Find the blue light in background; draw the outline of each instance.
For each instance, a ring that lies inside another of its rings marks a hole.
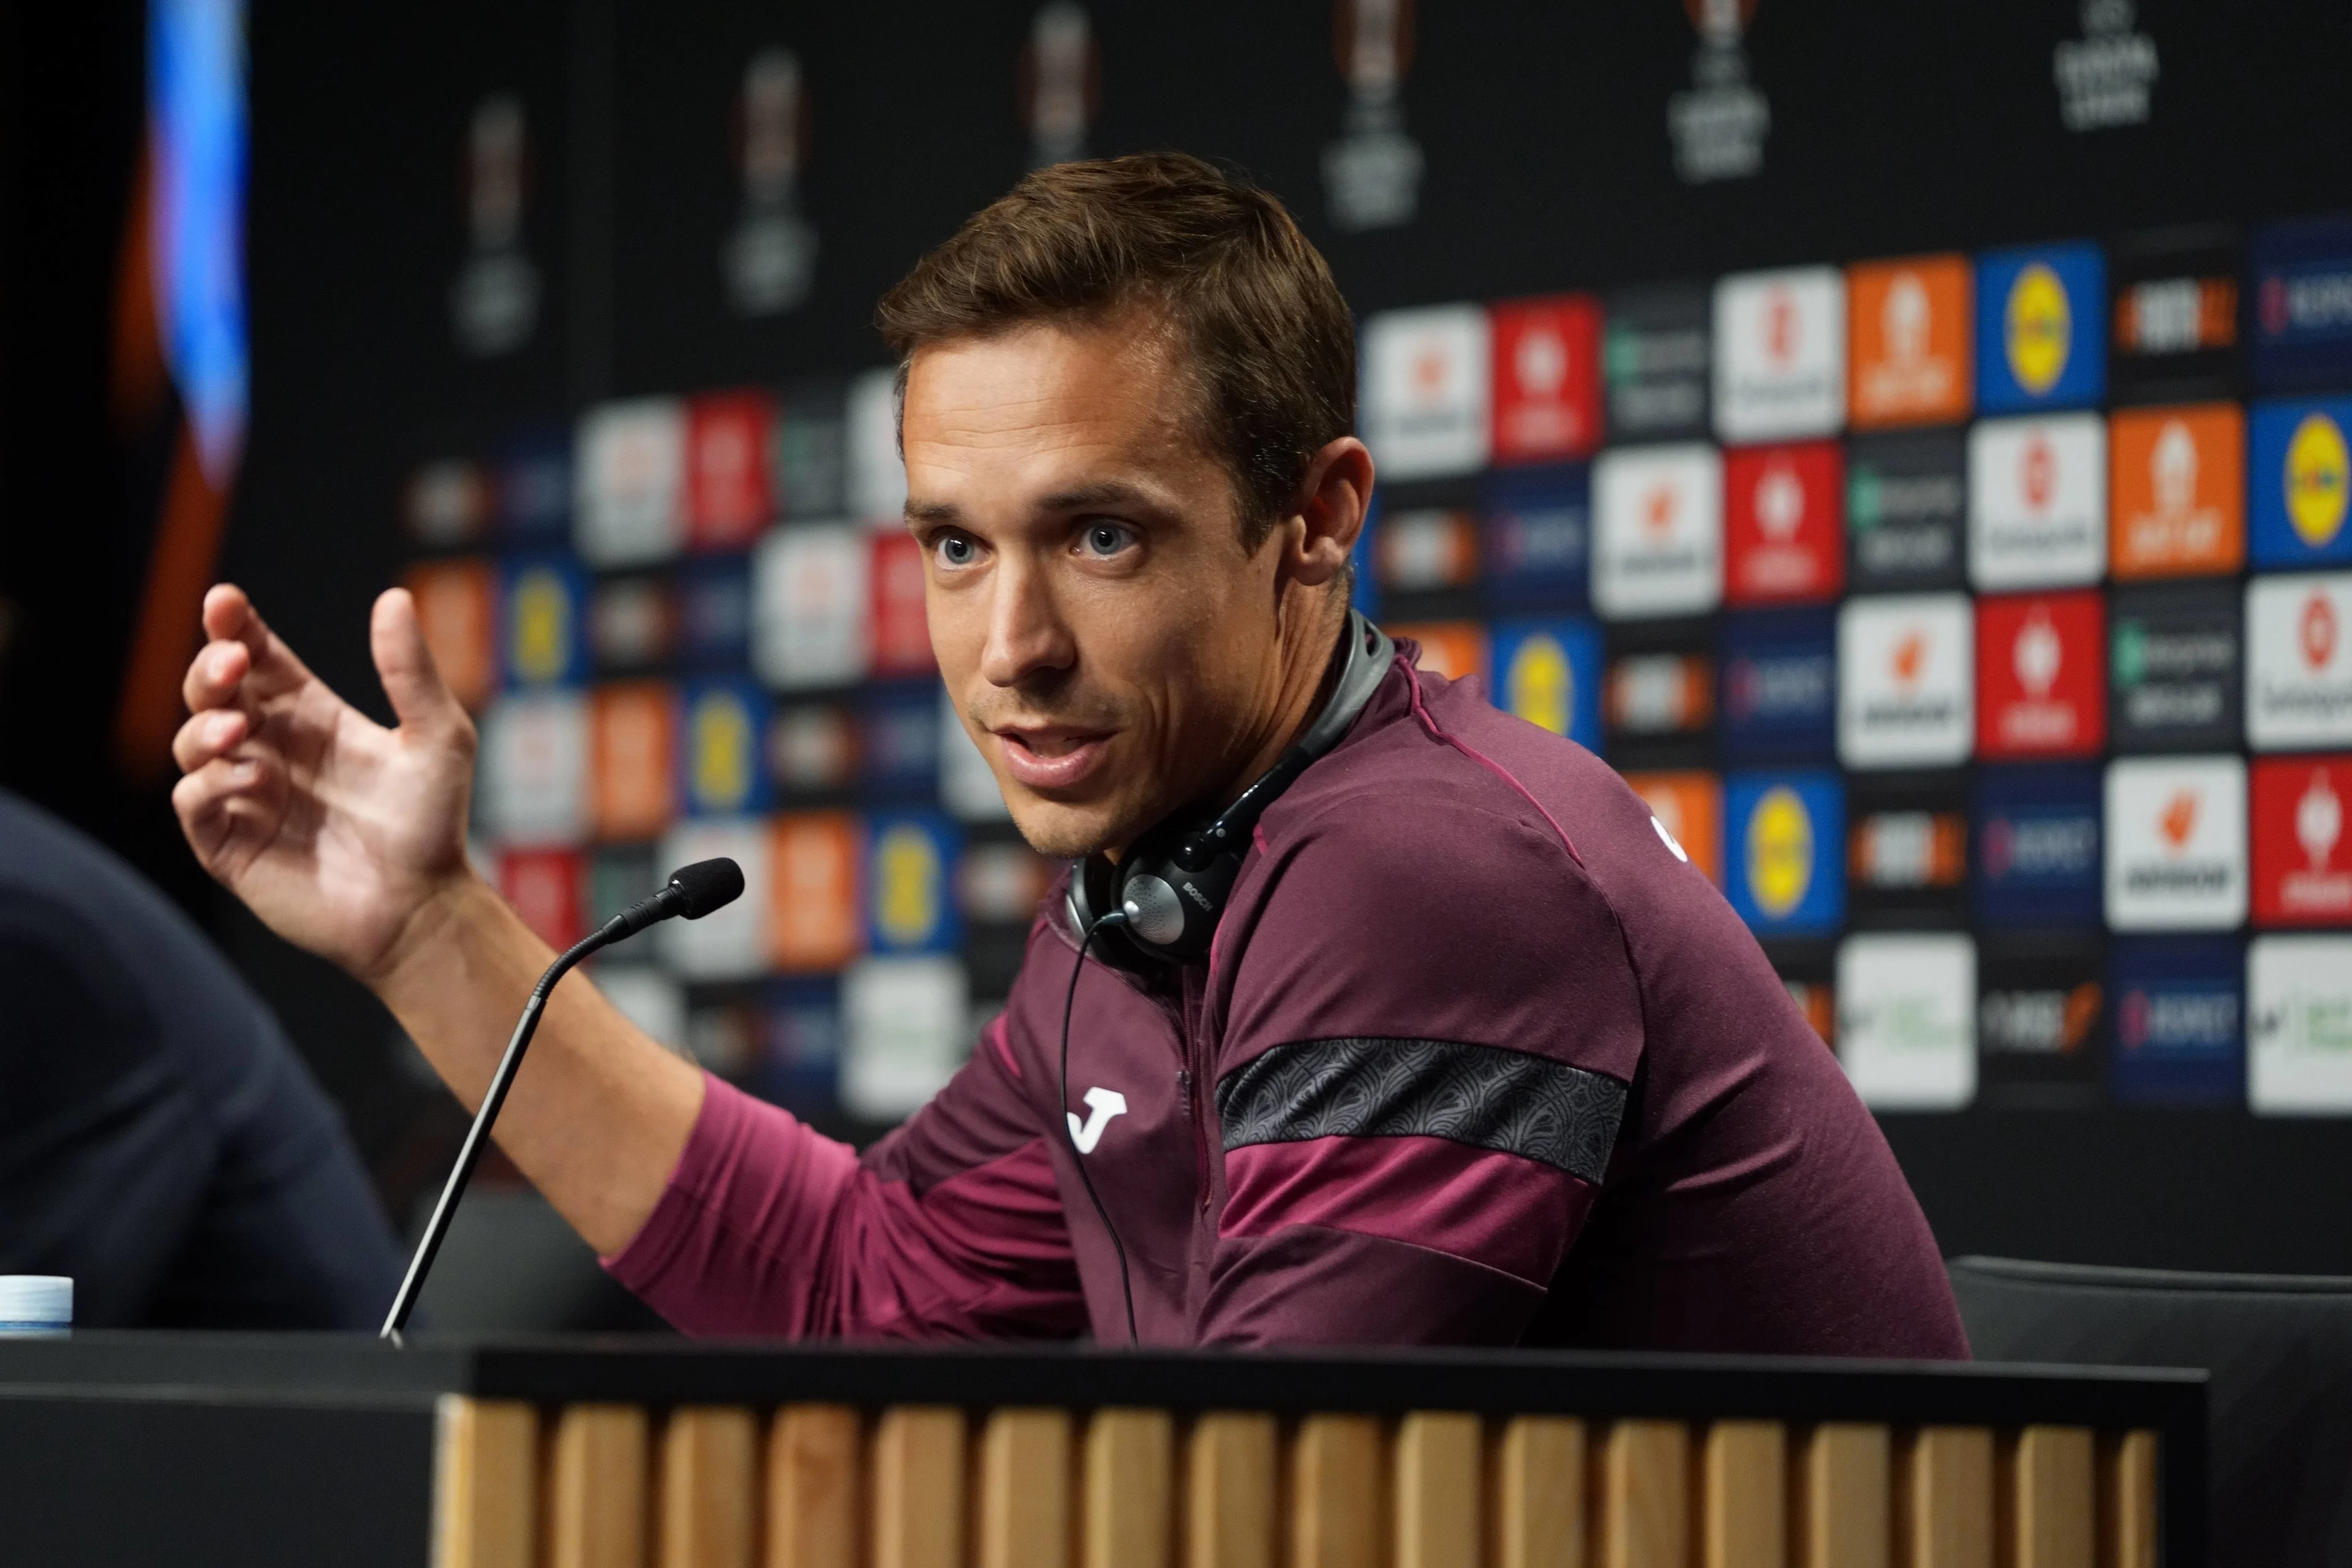
[[[248,151],[243,0],[151,0],[148,38],[149,120],[152,164],[151,265],[165,358],[186,410],[205,478],[216,492],[226,490],[241,460],[248,414],[248,354],[243,272],[244,209]]]

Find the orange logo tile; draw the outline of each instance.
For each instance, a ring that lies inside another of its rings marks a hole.
[[[821,972],[839,969],[858,953],[860,939],[857,890],[859,837],[856,819],[845,812],[784,814],[772,822],[770,922],[777,967],[785,971]]]
[[[1639,773],[1624,774],[1626,782],[1649,807],[1657,824],[1685,850],[1692,863],[1720,887],[1722,868],[1722,790],[1719,779],[1713,773],[1697,771]]]
[[[1486,627],[1475,622],[1442,622],[1387,627],[1392,637],[1412,639],[1421,647],[1417,668],[1454,681],[1475,677],[1484,681],[1489,676],[1489,640]]]
[[[596,837],[607,841],[637,841],[656,838],[667,829],[676,813],[674,762],[677,723],[677,700],[671,688],[660,682],[630,682],[600,687],[593,693],[591,715],[591,775],[592,814]]]
[[[2110,420],[2112,572],[2119,579],[2233,573],[2245,559],[2243,412],[2232,403],[2118,411]]]
[[[1815,1032],[1827,1044],[1833,1045],[1835,1018],[1833,987],[1828,983],[1783,979],[1784,988]]]
[[[414,598],[422,632],[444,680],[465,707],[477,711],[488,702],[494,684],[495,592],[489,565],[479,561],[450,561],[417,564],[407,573],[403,583]]]
[[[1858,429],[1953,422],[1967,417],[1972,404],[1972,272],[1965,256],[1945,255],[1856,265],[1848,270],[1850,423]]]

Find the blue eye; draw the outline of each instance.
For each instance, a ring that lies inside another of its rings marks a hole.
[[[1087,551],[1099,558],[1108,558],[1120,552],[1135,542],[1135,535],[1131,530],[1122,525],[1110,522],[1097,522],[1088,526],[1084,536]]]
[[[971,564],[977,556],[976,546],[971,539],[959,533],[941,536],[935,546],[940,563],[951,567],[961,567]]]

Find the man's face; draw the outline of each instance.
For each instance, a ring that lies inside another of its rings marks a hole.
[[[910,367],[902,423],[910,527],[926,552],[929,633],[961,721],[989,763],[1024,836],[1043,854],[1068,858],[1123,846],[1174,808],[1223,788],[1263,744],[1279,701],[1274,543],[1246,553],[1240,540],[1233,480],[1187,421],[1190,402],[1156,334],[1130,321],[1097,330],[1034,326],[990,339],[956,341],[919,351]]]

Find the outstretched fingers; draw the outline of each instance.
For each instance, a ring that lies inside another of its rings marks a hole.
[[[241,588],[230,584],[217,584],[206,593],[202,610],[202,622],[212,647],[224,643],[242,645],[247,659],[248,689],[257,699],[267,700],[295,689],[314,678],[288,645],[271,630]]]
[[[371,651],[382,685],[403,731],[436,740],[465,723],[464,709],[441,677],[424,635],[412,595],[405,589],[394,588],[383,592],[374,604],[371,622]]]
[[[242,686],[252,667],[251,650],[242,641],[215,639],[206,644],[192,661],[183,681],[183,700],[192,714],[204,715],[207,710],[234,709],[239,704]]]

